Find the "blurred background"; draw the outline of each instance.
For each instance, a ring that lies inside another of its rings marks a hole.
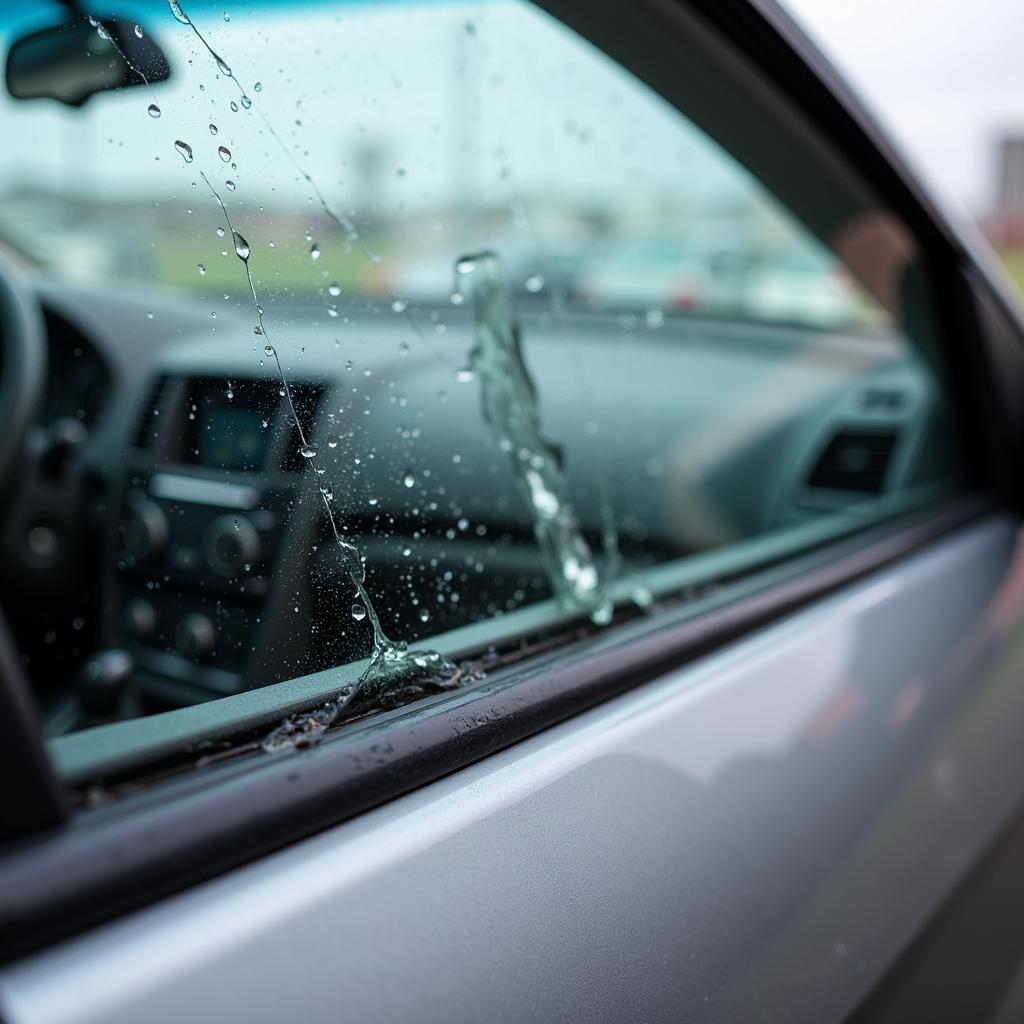
[[[784,0],[784,6],[830,57],[955,218],[977,224],[996,249],[1018,287],[1024,295],[1024,66],[1017,41],[1024,38],[1024,5],[1017,0],[865,0],[845,4],[834,0]]]
[[[351,308],[392,300],[447,309],[454,254],[484,247],[500,251],[522,302],[559,302],[651,321],[687,312],[872,330],[886,323],[829,251],[814,242],[750,176],[701,132],[597,52],[579,48],[564,30],[536,8],[507,2],[307,3],[265,0],[256,7],[195,0],[188,7],[213,45],[236,65],[234,83],[221,80],[204,50],[163,3],[121,0],[117,9],[161,45],[176,71],[142,100],[135,90],[103,94],[79,109],[0,99],[0,248],[24,262],[85,286],[133,282],[197,294],[211,312],[249,309],[249,293],[212,222],[222,226],[201,173],[207,173],[253,248],[255,284],[278,313],[295,308],[333,333]],[[1024,288],[1024,65],[1011,44],[1024,24],[1024,6],[1010,0],[859,0],[783,0],[853,85],[956,218],[981,227],[1020,288]],[[56,0],[4,8],[0,43],[61,18]],[[307,183],[305,173],[360,234],[344,237]]]
[[[225,75],[166,5],[143,0],[119,0],[118,11],[166,53],[173,73],[150,89],[103,93],[80,107],[0,98],[0,134],[10,143],[0,155],[0,246],[21,261],[83,286],[154,287],[195,293],[211,313],[251,310],[249,290],[226,243],[212,188],[252,248],[254,284],[273,316],[300,316],[333,335],[351,310],[450,306],[453,260],[461,253],[487,248],[500,253],[520,302],[621,312],[624,329],[691,312],[829,327],[885,329],[886,321],[828,249],[811,237],[753,177],[699,129],[594,47],[582,46],[567,28],[533,5],[504,1],[426,0],[375,3],[267,0],[252,6],[193,1],[188,6],[198,28],[235,71]],[[63,17],[57,0],[4,11],[0,43]],[[91,43],[100,59],[117,59],[98,35]]]

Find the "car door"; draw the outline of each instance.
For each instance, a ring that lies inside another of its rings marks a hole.
[[[259,247],[230,194],[244,188],[244,148],[216,133],[237,178],[209,178],[205,222],[243,294],[244,331],[197,325],[161,345],[134,395],[110,545],[111,643],[134,652],[138,688],[124,713],[44,741],[16,660],[5,666],[7,791],[0,875],[0,1007],[7,1021],[337,1020],[776,1020],[913,1019],[943,974],[941,952],[977,934],[962,914],[1008,847],[1022,794],[1019,528],[1020,324],[991,273],[940,217],[827,67],[779,10],[757,4],[559,3],[341,5],[342,38],[372,61],[317,54],[376,109],[396,80],[429,107],[435,81],[451,71],[457,83],[433,128],[452,154],[453,199],[425,163],[398,166],[396,189],[423,170],[420,209],[401,192],[363,196],[368,220],[389,209],[406,234],[381,261],[318,184],[304,202],[327,211],[323,238],[302,236],[303,267],[331,258],[328,220],[363,262],[369,309],[347,312],[363,334],[352,361],[318,339],[299,313],[274,320]],[[248,93],[230,25],[172,3],[174,29],[220,77],[184,81],[191,95],[236,87],[281,181],[311,181],[300,153],[276,147],[298,63]],[[250,528],[268,565],[260,610],[209,612],[210,581],[248,571]],[[1006,934],[995,971],[959,987],[975,1020],[1013,994],[1016,934]],[[325,32],[322,11],[269,6],[251,35],[294,55],[281,29]],[[280,449],[282,461],[256,509],[254,466]],[[175,123],[177,157],[189,164],[205,156]],[[263,452],[258,432],[267,401],[280,428]],[[341,318],[329,278],[317,284],[330,321]],[[169,635],[137,629],[143,599]],[[372,193],[380,155],[360,148]],[[193,545],[207,575],[183,581]],[[71,293],[50,282],[39,292],[59,304]],[[421,155],[442,148],[428,135],[412,139]],[[158,514],[171,540],[152,550]]]

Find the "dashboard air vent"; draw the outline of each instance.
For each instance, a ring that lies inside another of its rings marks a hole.
[[[808,486],[814,488],[877,494],[882,491],[887,470],[898,439],[896,432],[866,432],[842,430],[834,435],[820,456],[808,480]]]

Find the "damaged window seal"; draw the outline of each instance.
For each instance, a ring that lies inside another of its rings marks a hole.
[[[162,716],[126,721],[49,740],[48,748],[58,774],[78,794],[92,784],[133,777],[148,779],[170,768],[190,770],[196,765],[196,750],[233,748],[243,741],[261,740],[288,717],[317,709],[356,679],[363,666],[353,662],[236,696],[230,700],[169,712]],[[642,586],[623,578],[613,589],[617,625],[642,610],[656,616],[660,609],[678,606],[691,610],[711,579],[728,586],[734,581],[755,580],[775,566],[831,545],[848,543],[865,530],[884,529],[884,521],[914,522],[922,515],[919,504],[881,509],[879,518],[861,522],[826,520],[812,527],[802,526],[770,542],[755,540],[723,552],[713,552],[660,566],[649,574]],[[492,648],[502,656],[513,653],[523,657],[545,649],[554,639],[598,632],[583,613],[559,610],[553,598],[505,615],[497,630],[484,623],[472,624],[435,638],[442,650],[457,664],[480,658]],[[334,729],[347,727],[350,719],[345,714],[336,721]],[[445,696],[424,698],[430,703]]]
[[[584,614],[566,618],[554,632],[509,637],[504,644],[491,644],[454,661],[465,685],[454,690],[437,687],[416,694],[400,689],[389,694],[390,702],[379,700],[353,701],[336,713],[310,743],[302,739],[283,748],[296,753],[316,745],[322,738],[339,736],[366,725],[387,729],[394,716],[443,714],[452,701],[472,700],[496,681],[514,686],[519,669],[529,677],[552,668],[548,660],[589,641],[614,645],[633,642],[635,630],[642,634],[676,628],[686,630],[719,613],[728,616],[734,606],[740,619],[753,595],[791,585],[799,591],[808,565],[830,564],[829,548],[850,549],[850,561],[859,561],[858,551],[877,534],[882,547],[887,540],[885,523],[869,523],[839,539],[826,539],[795,561],[786,554],[752,572],[740,569],[666,592],[661,590],[651,602],[623,601],[615,605],[615,630],[596,625]],[[105,804],[181,776],[230,763],[248,754],[263,754],[268,731],[264,727],[217,739],[201,740],[140,770],[136,767],[87,778],[71,787],[78,807]],[[936,530],[936,535],[991,510],[991,503],[983,496],[950,501],[939,513],[912,511],[904,516],[905,525],[891,542],[898,545],[902,536]],[[716,644],[714,624],[709,622],[702,643]]]
[[[143,772],[131,769],[114,773],[107,779],[73,787],[75,806],[94,807],[149,788],[154,785],[185,774],[219,765],[249,754],[304,750],[317,745],[321,740],[346,728],[370,723],[388,712],[401,713],[416,709],[428,698],[443,697],[458,687],[469,693],[476,685],[491,682],[494,674],[515,668],[527,661],[561,652],[597,633],[593,623],[582,617],[551,634],[532,638],[518,638],[501,647],[491,646],[478,655],[454,660],[454,678],[439,683],[428,673],[410,677],[406,684],[385,690],[361,690],[353,683],[342,688],[338,697],[328,699],[315,709],[286,716],[280,725],[269,731],[259,729],[229,739],[200,741],[193,750],[163,759]],[[659,601],[657,611],[686,603],[691,604],[717,592],[719,585],[709,584],[686,595]],[[620,623],[634,619],[648,609],[628,605],[621,609]]]

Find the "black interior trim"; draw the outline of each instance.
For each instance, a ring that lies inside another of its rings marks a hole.
[[[315,749],[280,755],[253,754],[199,770],[77,814],[64,828],[16,844],[0,859],[0,960],[24,955],[282,848],[455,771],[683,665],[874,572],[995,511],[990,496],[955,498],[944,506],[871,529],[745,579],[705,602],[668,608],[571,646],[568,651],[539,656],[475,685],[340,729]]]
[[[773,0],[673,0],[694,9],[770,80],[777,84],[855,167],[895,208],[924,242],[939,238],[960,252],[965,251],[960,238],[949,227],[937,207],[907,166],[887,136],[867,114],[852,88],[783,8]]]
[[[5,842],[64,823],[69,813],[68,802],[63,787],[55,777],[41,739],[41,730],[35,713],[34,702],[5,619],[0,614],[0,776],[4,781],[0,788],[0,842]]]

